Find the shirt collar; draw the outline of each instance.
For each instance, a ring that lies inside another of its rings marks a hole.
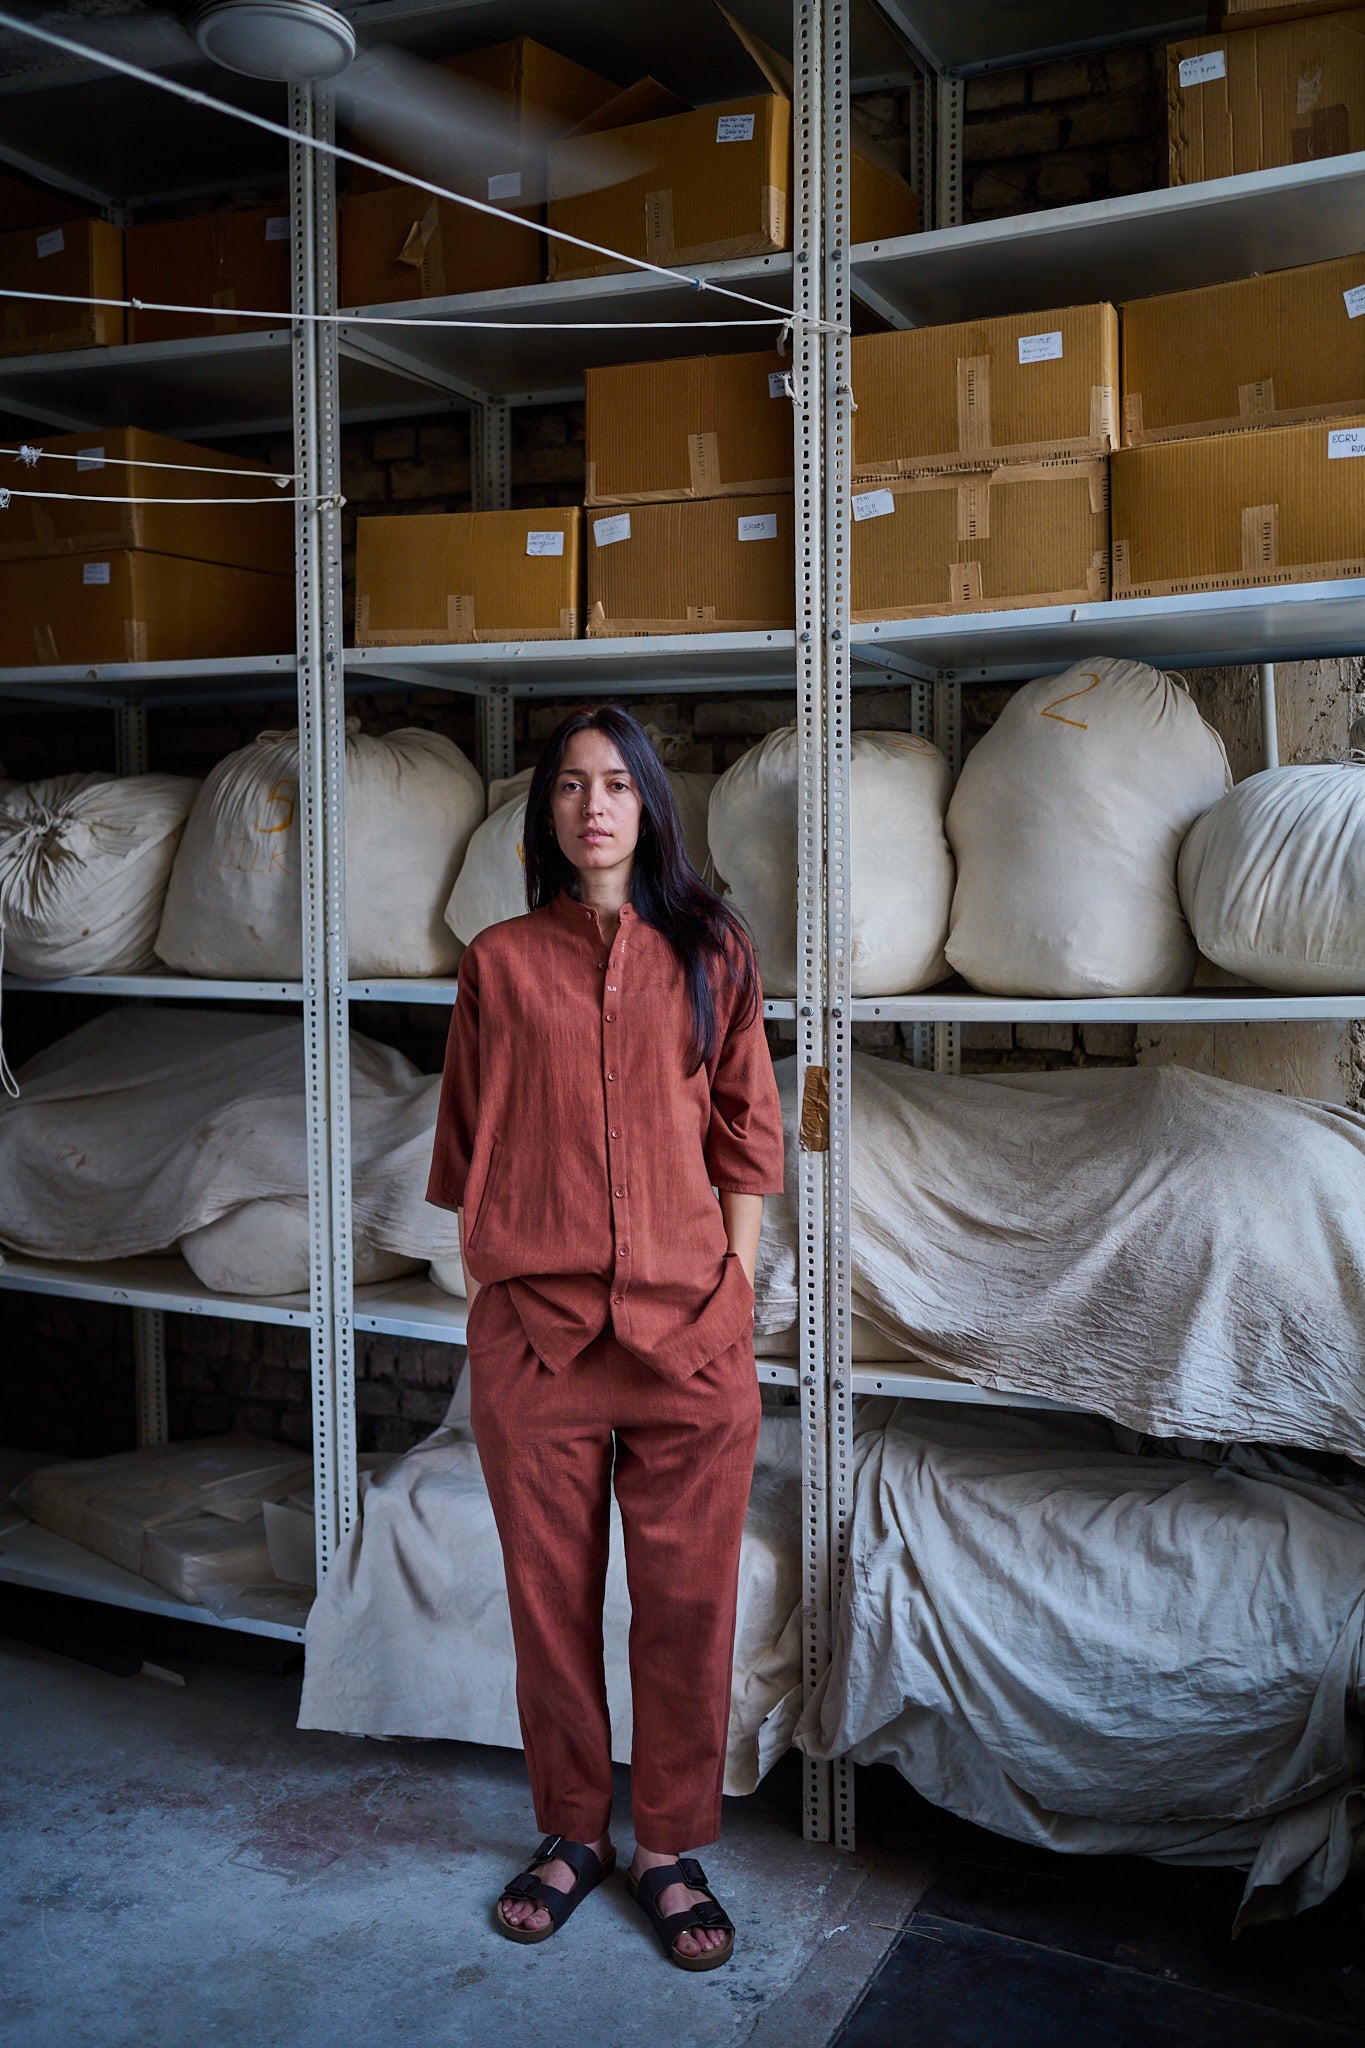
[[[596,911],[569,895],[566,890],[561,890],[548,907],[551,913],[572,927],[589,927],[600,930]],[[620,914],[623,923],[631,919],[635,914],[630,904],[623,904]]]

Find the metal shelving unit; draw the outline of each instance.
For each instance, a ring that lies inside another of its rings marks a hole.
[[[895,1019],[915,1026],[922,1062],[952,1071],[962,1025],[990,1021],[1259,1021],[1362,1016],[1365,997],[1295,998],[1220,986],[1169,998],[1068,1001],[990,997],[951,987],[907,997],[851,998],[848,953],[852,689],[868,682],[910,687],[913,724],[957,757],[962,681],[1017,681],[1097,652],[1191,665],[1266,663],[1355,653],[1365,646],[1365,581],[853,625],[847,596],[850,379],[845,339],[801,324],[794,333],[797,560],[793,632],[389,650],[343,648],[335,511],[300,515],[298,652],[255,660],[0,671],[0,697],[115,710],[125,768],[139,765],[148,710],[298,693],[305,859],[305,962],[297,984],[223,984],[164,977],[91,977],[55,986],[71,994],[299,1003],[306,1039],[312,1284],[308,1296],[246,1303],[208,1294],[178,1260],[137,1260],[95,1270],[11,1258],[0,1271],[4,1287],[122,1304],[135,1314],[143,1438],[165,1435],[163,1312],[289,1323],[310,1332],[321,1570],[357,1514],[353,1348],[357,1331],[461,1345],[465,1307],[420,1276],[355,1289],[350,1267],[347,1034],[351,1003],[452,1001],[454,983],[350,978],[345,957],[344,718],[346,695],[379,687],[455,691],[477,699],[484,774],[510,773],[513,698],[731,690],[791,691],[800,741],[797,997],[764,1008],[796,1022],[799,1065],[829,1076],[828,1149],[799,1157],[801,1305],[795,1358],[758,1361],[761,1381],[797,1390],[803,1435],[804,1680],[812,1686],[826,1669],[850,1519],[853,1402],[864,1395],[1046,1408],[902,1361],[851,1358],[850,1025]],[[897,325],[1164,291],[1365,249],[1365,154],[975,226],[960,226],[963,76],[995,65],[1198,29],[1205,17],[1138,0],[1096,12],[1071,0],[966,7],[934,0],[749,0],[745,20],[794,54],[793,254],[705,267],[702,275],[818,321],[847,322],[855,299]],[[764,328],[546,333],[536,321],[705,320],[725,313],[725,300],[653,277],[625,275],[379,309],[445,325],[292,324],[257,334],[0,362],[0,414],[64,428],[143,422],[173,433],[215,435],[292,425],[305,490],[335,490],[339,427],[347,420],[473,408],[475,503],[508,502],[508,407],[578,393],[587,364],[763,344]],[[282,168],[282,158],[220,121],[199,125],[141,95],[133,122],[124,86],[95,72],[27,91],[0,82],[7,120],[0,156],[104,203],[145,204],[156,120],[176,143],[178,197]],[[751,82],[712,9],[693,1],[650,13],[609,0],[492,0],[473,11],[431,0],[351,0],[357,32],[419,51],[529,32],[591,65],[609,43],[621,70],[650,70],[691,99],[735,95]],[[849,249],[846,176],[850,91],[868,81],[910,87],[928,233]],[[289,96],[295,311],[335,311],[335,166],[305,145],[331,133],[331,95],[297,88]],[[0,1541],[0,1579],[12,1577],[207,1621],[95,1561],[23,1559],[12,1536]],[[851,1769],[806,1762],[807,1832],[851,1844],[854,1824]],[[216,71],[195,79],[226,98],[256,92]]]

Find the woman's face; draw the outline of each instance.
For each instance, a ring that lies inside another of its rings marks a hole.
[[[602,731],[590,727],[575,734],[569,742],[552,791],[551,812],[556,837],[562,853],[575,869],[584,873],[605,874],[632,864],[639,834],[642,808],[639,793],[614,741]]]

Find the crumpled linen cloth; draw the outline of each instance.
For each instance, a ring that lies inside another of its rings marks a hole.
[[[362,1481],[361,1515],[330,1566],[310,1615],[299,1726],[347,1733],[453,1739],[516,1748],[523,1746],[515,1701],[515,1662],[500,1546],[475,1446],[466,1427],[453,1420],[382,1473]],[[742,1543],[735,1660],[724,1791],[747,1794],[789,1745],[801,1702],[800,1431],[796,1412],[765,1414]],[[632,1730],[627,1653],[629,1611],[619,1515],[613,1500],[604,1625],[605,1661],[615,1760],[629,1762]],[[680,1705],[685,1712],[685,1674],[680,1674]]]
[[[1120,1449],[1101,1423],[1021,1414],[980,1417],[897,1403],[889,1426],[859,1435],[851,1539],[831,1666],[798,1727],[797,1744],[815,1755],[893,1764],[928,1800],[1003,1834],[1065,1852],[1142,1854],[1174,1862],[1235,1865],[1249,1870],[1238,1927],[1319,1904],[1342,1880],[1365,1837],[1365,1481],[1333,1482],[1292,1457],[1246,1449],[1177,1455]]]

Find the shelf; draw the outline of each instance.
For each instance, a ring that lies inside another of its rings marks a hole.
[[[889,1021],[942,1024],[1048,1021],[1089,1022],[1273,1022],[1365,1018],[1365,994],[1299,996],[1249,987],[1199,987],[1177,996],[1113,996],[1094,998],[1032,998],[986,995],[967,989],[856,999],[851,1004],[852,1022]]]
[[[79,664],[0,668],[0,697],[43,705],[117,709],[132,704],[165,707],[212,703],[251,702],[297,695],[297,660],[292,653],[212,658],[174,662]]]
[[[3,978],[4,991],[42,994],[196,1000],[302,1002],[303,984],[231,980],[213,980],[153,972],[135,974],[77,976],[45,981],[7,974]]]
[[[642,695],[744,688],[795,691],[796,644],[793,630],[764,632],[692,634],[423,647],[347,649],[344,657],[349,686],[364,678],[370,683],[481,693],[493,687],[509,687],[519,696],[577,696],[585,693]]]
[[[1111,299],[1115,303],[1353,254],[1365,247],[1365,151],[1320,161],[978,223],[853,248],[854,293],[899,326],[934,324]]]
[[[1013,681],[1063,669],[1081,659],[1096,656],[1131,658],[1173,668],[1349,657],[1365,649],[1365,579],[1345,579],[1083,605],[983,612],[857,625],[852,630],[854,657],[873,662],[879,654],[917,673],[940,679]]]
[[[460,1345],[464,1345],[467,1311],[464,1298],[451,1295],[421,1274],[412,1274],[390,1281],[355,1289],[353,1321],[357,1330]]]
[[[947,1402],[964,1405],[1070,1413],[1084,1412],[1065,1403],[1029,1394],[984,1388],[929,1365],[892,1361],[885,1364],[860,1362],[852,1367],[851,1382],[854,1395],[874,1395],[923,1402]]]
[[[63,351],[0,359],[0,412],[49,432],[83,431],[154,420],[158,433],[188,438],[288,432],[291,424],[290,332],[287,326],[229,335]],[[342,423],[434,413],[468,398],[426,378],[419,365],[397,364],[343,336],[339,360]]]
[[[1016,4],[1016,0],[920,0],[879,0],[883,13],[901,28],[939,71],[957,74],[1029,63],[1045,57],[1139,41],[1152,41],[1205,33],[1208,17],[1204,10],[1181,9],[1177,0],[1111,0],[1101,9],[1085,0],[1031,0],[1031,4]]]
[[[310,1327],[311,1317],[307,1293],[271,1297],[239,1298],[224,1295],[204,1287],[179,1255],[141,1257],[103,1262],[41,1260],[6,1251],[0,1264],[0,1289],[182,1314],[213,1316],[235,1320]]]
[[[28,1522],[0,1533],[0,1582],[210,1626],[303,1643],[308,1606],[301,1603],[296,1623],[247,1615],[221,1616],[206,1607],[178,1601],[156,1585],[45,1529]]]

